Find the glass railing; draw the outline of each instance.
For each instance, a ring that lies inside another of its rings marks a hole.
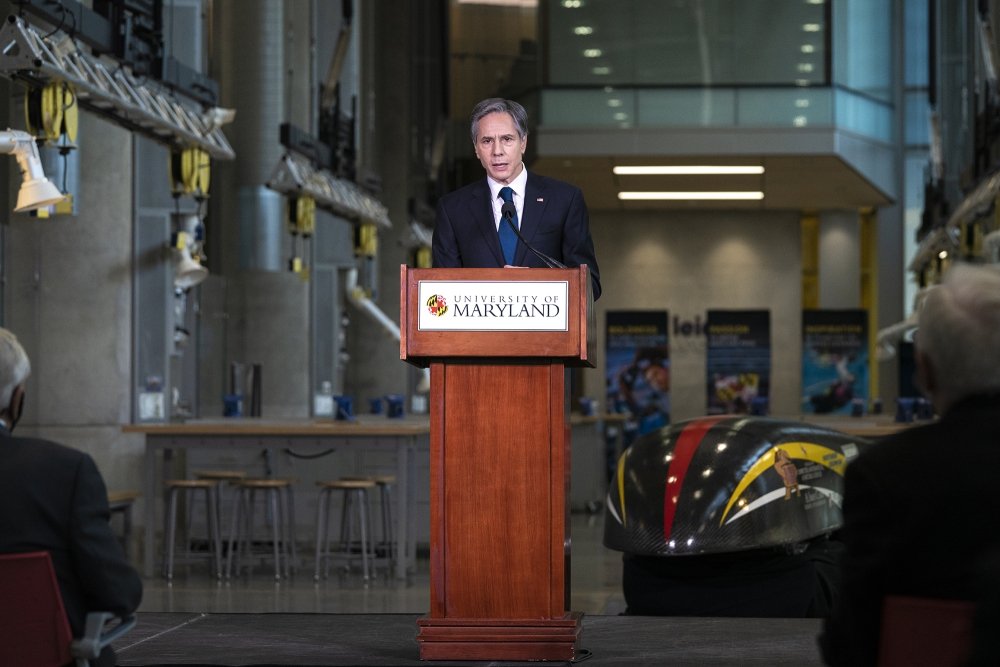
[[[869,138],[885,142],[892,141],[893,114],[891,105],[860,93],[841,88],[788,86],[784,87],[751,87],[591,88],[572,88],[542,89],[540,123],[544,128],[690,128],[694,127],[743,128],[821,128],[844,129]]]

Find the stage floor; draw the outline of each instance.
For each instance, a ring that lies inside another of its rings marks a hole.
[[[420,662],[416,635],[418,614],[154,613],[140,613],[137,627],[115,644],[120,667],[167,665],[285,666],[289,665],[364,666],[473,665],[530,665],[539,663],[509,662]],[[812,619],[675,618],[584,615],[580,660],[590,666],[618,667],[622,666],[753,665],[804,667],[821,664],[816,643],[821,621]]]

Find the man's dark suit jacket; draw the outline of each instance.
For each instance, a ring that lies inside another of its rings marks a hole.
[[[122,548],[111,529],[106,487],[93,459],[86,453],[40,439],[14,437],[0,426],[0,552],[9,553],[45,550],[50,553],[73,634],[78,637],[83,634],[86,613],[90,611],[108,611],[123,615],[135,612],[141,600],[143,584],[136,570],[127,562]],[[101,665],[109,658],[102,654]]]
[[[824,659],[830,665],[875,665],[877,657],[882,601],[887,594],[966,599],[975,599],[980,588],[982,560],[1000,544],[1000,491],[1000,395],[972,397],[954,406],[937,422],[901,431],[866,449],[845,471],[844,524],[840,536],[846,547],[842,565],[842,592],[819,640]]]
[[[571,267],[587,264],[592,280],[594,300],[601,294],[599,271],[589,228],[589,216],[581,190],[573,185],[529,172],[520,223],[521,235],[537,250]],[[494,216],[489,185],[485,178],[446,195],[439,202],[432,246],[434,268],[472,267],[485,268],[501,267],[505,265]],[[540,268],[546,265],[518,240],[514,265]]]

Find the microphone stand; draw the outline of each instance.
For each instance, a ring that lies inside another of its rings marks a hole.
[[[527,242],[520,232],[517,225],[513,224],[513,218],[516,212],[516,208],[512,202],[506,202],[502,205],[501,212],[501,216],[513,230],[520,241],[549,268],[559,268],[563,269],[568,268],[564,264],[556,260],[541,252]]]

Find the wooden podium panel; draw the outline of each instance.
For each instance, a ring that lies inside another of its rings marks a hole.
[[[401,317],[407,332],[401,344],[401,359],[431,367],[430,475],[431,479],[431,585],[429,614],[418,621],[420,658],[431,660],[572,660],[576,656],[583,616],[569,611],[568,439],[565,371],[567,364],[591,364],[589,314],[589,277],[585,268],[561,270],[488,270],[484,269],[410,270],[403,267],[401,282]],[[569,324],[563,331],[422,331],[415,323],[419,303],[415,289],[422,276],[435,280],[509,281],[569,280]]]
[[[565,532],[562,520],[556,526],[550,519],[552,504],[563,502],[563,441],[561,421],[552,419],[562,413],[563,396],[552,396],[553,374],[552,368],[544,365],[514,366],[499,372],[495,366],[443,364],[432,369],[439,372],[436,385],[444,388],[444,405],[462,407],[446,410],[440,432],[432,424],[431,443],[444,445],[443,433],[459,434],[433,455],[432,468],[440,467],[439,488],[432,487],[432,511],[442,512],[442,520],[431,523],[442,528],[441,571],[431,595],[431,608],[447,616],[508,618],[547,618],[563,612],[564,600],[550,600],[550,588],[562,589],[562,566]]]

